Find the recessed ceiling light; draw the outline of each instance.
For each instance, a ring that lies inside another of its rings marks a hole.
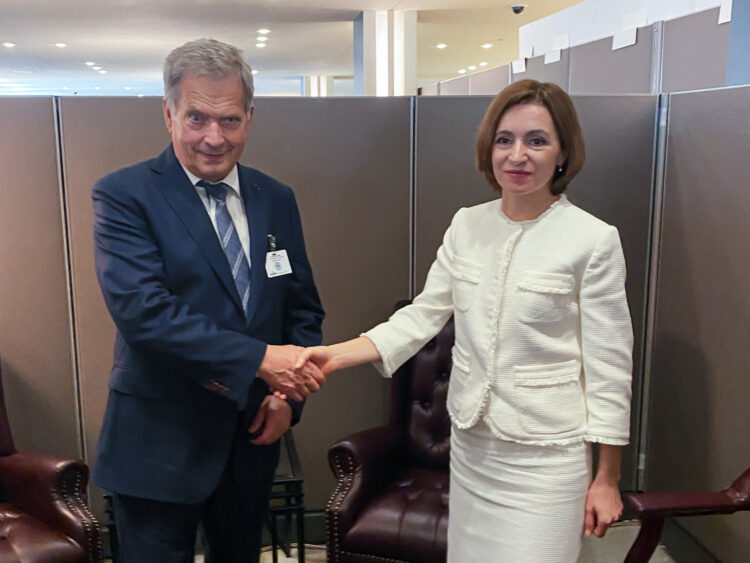
[[[64,86],[63,85],[62,90],[69,90],[69,87],[68,86]]]
[[[463,74],[466,73],[466,69],[461,69],[457,71],[459,74]]]
[[[264,36],[260,36],[256,38],[256,41],[260,42],[264,42],[268,40],[268,38]]]
[[[132,88],[130,86],[126,86],[123,88],[127,91],[130,91]]]
[[[95,65],[95,62],[91,61],[86,61],[85,64],[90,67]]]
[[[256,43],[256,47],[258,48],[262,48],[266,47],[266,44],[264,43]]]
[[[92,66],[93,70],[97,70],[97,71],[102,69],[102,67],[100,66]]]
[[[261,28],[263,29],[258,29],[257,32],[264,35],[270,33],[270,30],[265,28]]]
[[[144,97],[144,94],[140,93],[136,95],[138,96],[137,97],[141,98]]]
[[[4,46],[7,48],[12,48],[16,46],[16,44],[11,42],[3,42],[3,46]]]
[[[259,71],[254,69],[252,71],[253,76],[254,75],[258,74]]]
[[[92,89],[97,90],[101,90],[101,87],[100,86],[96,86]]]
[[[99,70],[98,72],[101,74],[105,74],[108,72],[105,70]]]
[[[479,65],[481,67],[487,66],[488,64],[487,62],[483,61],[484,62],[480,62]]]
[[[61,48],[63,48],[67,46],[67,44],[62,42],[57,42],[59,43],[55,43],[56,47]]]
[[[469,71],[470,70],[472,71],[475,70],[476,70],[477,66],[473,65],[467,67]]]
[[[448,45],[444,43],[440,43],[436,45],[437,50],[438,49],[445,49],[447,46]]]
[[[485,49],[490,49],[493,45],[490,43],[486,43],[481,45],[481,47]]]

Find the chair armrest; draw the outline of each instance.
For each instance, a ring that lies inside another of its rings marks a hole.
[[[333,538],[337,533],[339,540],[347,532],[367,501],[384,488],[386,484],[394,478],[399,468],[398,460],[402,442],[396,426],[382,426],[353,434],[335,443],[329,450],[329,463],[338,482],[326,509],[329,532]]]
[[[66,459],[35,452],[18,452],[7,456],[0,457],[0,481],[10,503],[25,512],[73,539],[87,552],[91,561],[97,561],[101,557],[102,549],[100,527],[87,506],[86,491],[89,474],[88,466],[83,462]]]
[[[626,495],[627,502],[635,511],[639,518],[663,518],[667,516],[690,516],[710,514],[728,514],[734,512],[739,508],[725,490],[720,492],[686,492],[664,493],[634,493]]]

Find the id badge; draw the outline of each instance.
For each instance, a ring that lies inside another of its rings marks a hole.
[[[293,273],[286,250],[282,249],[283,250],[271,251],[266,254],[266,270],[268,278],[272,278]]]

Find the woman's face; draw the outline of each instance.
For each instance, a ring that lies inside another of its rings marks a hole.
[[[560,143],[552,117],[546,107],[533,103],[515,105],[504,113],[497,127],[492,152],[492,162],[495,179],[502,188],[503,197],[517,195],[522,196],[544,192],[548,195],[556,167],[563,164],[565,158],[561,151]]]

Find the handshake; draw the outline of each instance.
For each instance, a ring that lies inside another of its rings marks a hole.
[[[366,337],[362,336],[349,341],[329,346],[319,346],[307,348],[291,345],[278,346],[268,345],[266,354],[258,370],[258,375],[267,383],[276,396],[299,401],[320,389],[329,374],[339,369],[378,360],[380,356],[374,344]]]
[[[262,378],[276,395],[284,398],[288,397],[298,401],[319,390],[324,383],[327,375],[337,369],[330,361],[326,352],[328,347],[323,346],[307,348],[291,345],[280,346],[268,345],[265,356],[258,371],[258,376]]]

